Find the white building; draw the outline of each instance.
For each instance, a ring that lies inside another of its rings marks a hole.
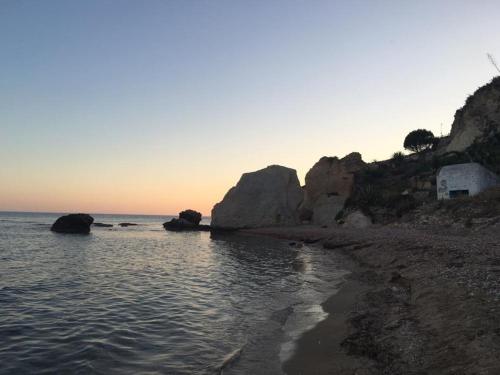
[[[437,199],[446,199],[455,198],[461,196],[473,196],[486,189],[500,183],[499,177],[495,174],[477,163],[467,163],[444,166],[438,171],[436,185],[437,183]]]

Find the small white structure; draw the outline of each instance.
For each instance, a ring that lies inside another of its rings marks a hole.
[[[438,171],[436,185],[437,183],[437,199],[446,199],[455,198],[461,196],[473,196],[486,189],[500,183],[499,177],[495,174],[477,163],[467,163],[444,166]]]

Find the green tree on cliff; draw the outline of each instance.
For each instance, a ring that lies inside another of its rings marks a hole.
[[[418,129],[409,133],[406,137],[404,141],[404,148],[411,151],[415,152],[419,152],[427,150],[431,148],[435,144],[436,140],[432,132],[424,129]]]

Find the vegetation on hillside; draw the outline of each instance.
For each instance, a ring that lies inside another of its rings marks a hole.
[[[411,131],[406,137],[404,141],[404,148],[411,151],[416,152],[420,152],[431,149],[436,143],[436,139],[431,131],[424,129],[416,129],[418,130]]]
[[[423,152],[405,156],[402,152],[395,152],[390,160],[371,163],[355,174],[355,185],[353,193],[346,202],[345,209],[360,209],[378,222],[384,223],[396,220],[423,204],[436,201],[436,176],[440,168],[447,165],[476,162],[495,172],[500,174],[500,134],[496,134],[485,141],[475,143],[464,152],[449,152],[441,155],[436,152]]]

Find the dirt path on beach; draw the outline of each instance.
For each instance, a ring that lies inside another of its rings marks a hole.
[[[324,303],[325,311],[330,313],[328,318],[299,339],[297,352],[284,366],[285,373],[292,375],[357,374],[500,374],[500,233],[472,232],[462,235],[448,233],[443,229],[430,231],[393,227],[381,227],[365,230],[331,229],[308,227],[270,228],[246,231],[255,234],[261,234],[298,241],[317,242],[329,251],[341,252],[354,261],[353,272],[341,291]]]

